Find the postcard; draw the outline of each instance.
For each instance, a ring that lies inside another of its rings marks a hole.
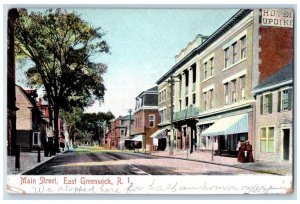
[[[294,159],[294,14],[293,8],[245,8],[241,9],[217,8],[159,8],[29,8],[7,8],[7,74],[6,78],[7,88],[7,164],[6,191],[11,194],[212,194],[292,194],[294,189],[293,163]]]

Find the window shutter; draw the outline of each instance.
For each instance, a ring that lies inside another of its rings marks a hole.
[[[261,95],[260,98],[260,113],[262,116],[263,112],[263,95]]]
[[[292,89],[289,89],[288,92],[288,110],[291,110],[292,102],[293,98],[292,95]]]
[[[278,91],[278,112],[281,112],[281,91]]]
[[[269,113],[272,113],[272,100],[273,102],[272,98],[272,94],[270,94],[269,101]]]

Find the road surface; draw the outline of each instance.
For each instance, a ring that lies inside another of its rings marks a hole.
[[[247,170],[225,166],[200,162],[183,160],[183,159],[158,157],[140,153],[127,152],[103,150],[99,150],[91,148],[77,148],[73,151],[69,151],[58,155],[52,159],[33,169],[23,174],[26,175],[222,175],[255,174],[255,172]]]

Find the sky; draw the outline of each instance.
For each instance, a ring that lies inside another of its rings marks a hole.
[[[237,12],[237,9],[73,9],[79,15],[93,27],[101,27],[106,33],[104,37],[110,47],[111,54],[103,54],[92,60],[104,63],[109,67],[103,77],[106,88],[104,103],[100,104],[98,102],[84,111],[88,112],[105,112],[110,111],[116,116],[128,114],[128,109],[134,109],[135,105],[135,97],[143,91],[156,86],[156,81],[170,69],[175,63],[175,56],[190,42],[199,34],[206,35],[210,35],[230,18],[233,14]],[[21,79],[22,74],[18,73]]]

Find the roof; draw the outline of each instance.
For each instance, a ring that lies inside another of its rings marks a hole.
[[[288,82],[293,80],[294,70],[294,66],[293,62],[292,62],[273,74],[263,81],[257,86],[254,88],[254,92],[256,93],[261,92],[257,90],[261,90],[268,87],[271,87],[278,84],[285,84],[282,82]]]
[[[210,45],[227,31],[231,28],[252,11],[252,9],[241,9],[234,15],[218,29],[211,35],[201,44],[193,50],[187,55],[177,63],[165,74],[155,83],[159,84],[166,79],[178,69],[190,60],[199,53],[201,52]]]
[[[127,116],[123,116],[122,119],[123,120],[130,120],[130,115],[125,115]],[[131,116],[131,120],[134,120],[134,116],[132,114]]]
[[[137,96],[137,98],[142,95],[146,93],[158,93],[158,86],[155,86],[142,92]]]
[[[34,97],[37,96],[36,91],[37,90],[25,90],[21,87],[22,86],[16,85],[24,95],[32,105],[33,109],[34,107],[42,116],[42,113],[39,109],[37,105]]]

